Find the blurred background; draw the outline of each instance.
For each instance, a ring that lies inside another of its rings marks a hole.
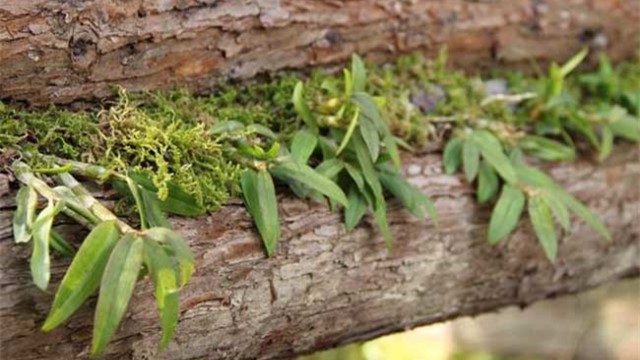
[[[580,294],[539,302],[523,310],[513,307],[473,318],[467,317],[448,322],[418,328],[408,331],[303,357],[298,360],[548,360],[640,360],[640,280],[626,280]]]

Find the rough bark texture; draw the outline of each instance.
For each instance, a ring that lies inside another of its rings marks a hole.
[[[80,99],[93,99],[112,94],[113,85],[119,84],[133,90],[168,88],[178,86],[200,91],[211,89],[221,77],[244,78],[281,69],[334,64],[347,60],[353,52],[365,53],[369,59],[381,61],[393,55],[418,50],[432,54],[443,45],[448,45],[455,63],[475,68],[483,64],[520,63],[565,59],[582,47],[589,46],[607,50],[614,59],[631,55],[638,49],[637,23],[640,19],[640,8],[635,0],[489,0],[485,1],[449,0],[124,0],[117,1],[5,0],[0,2],[0,97],[27,101],[33,104],[66,103]]]
[[[195,219],[173,219],[176,228],[185,235],[197,256],[197,273],[182,295],[181,318],[176,337],[165,354],[157,354],[156,347],[160,331],[150,286],[146,280],[139,283],[128,312],[115,340],[108,348],[108,359],[265,359],[282,358],[460,316],[477,314],[509,305],[526,305],[541,299],[581,291],[607,282],[640,274],[640,228],[638,218],[640,207],[638,147],[626,144],[617,148],[610,159],[601,164],[583,160],[549,167],[553,176],[593,209],[608,225],[614,240],[606,243],[583,223],[575,222],[571,233],[562,237],[557,263],[553,265],[546,260],[526,222],[506,241],[495,247],[487,245],[485,234],[490,209],[476,205],[473,192],[461,177],[442,174],[440,155],[430,151],[405,158],[405,169],[411,182],[435,199],[442,225],[437,230],[430,221],[418,221],[393,205],[390,211],[391,228],[396,240],[392,253],[385,251],[384,242],[368,222],[352,233],[345,234],[340,217],[321,205],[283,197],[280,208],[284,236],[276,256],[266,260],[245,210],[237,204],[225,206],[219,213]],[[52,294],[39,291],[30,281],[27,246],[14,246],[10,238],[11,196],[0,198],[0,272],[0,353],[5,360],[85,358],[91,334],[93,301],[63,327],[47,334],[38,331],[52,300]],[[54,288],[66,264],[57,259],[53,264]]]

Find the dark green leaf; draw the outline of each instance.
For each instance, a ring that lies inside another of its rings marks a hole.
[[[348,163],[345,163],[345,168],[350,177],[351,177],[356,185],[362,192],[365,186],[364,178],[361,171],[352,165]]]
[[[345,208],[344,212],[345,220],[345,227],[347,232],[351,232],[359,223],[362,218],[365,214],[367,210],[367,206],[366,201],[362,196],[357,189],[352,188],[350,191],[348,196],[349,206]]]
[[[312,154],[317,144],[317,137],[307,130],[303,129],[298,131],[294,136],[292,141],[291,150],[291,154],[293,158],[302,163],[307,163],[309,158]]]
[[[281,180],[287,182],[297,182],[302,184],[329,197],[341,203],[346,206],[348,202],[345,195],[340,188],[332,181],[308,166],[294,161],[289,161],[285,160],[274,165],[268,170],[272,175]]]
[[[557,238],[552,213],[544,197],[540,196],[533,196],[529,198],[528,205],[528,211],[530,219],[537,237],[548,259],[552,262],[554,262],[557,254]]]
[[[159,206],[163,212],[186,216],[198,216],[205,213],[205,209],[199,205],[194,197],[177,184],[173,182],[168,182],[168,197],[164,200],[159,200]],[[131,173],[130,176],[135,182],[143,188],[157,194],[158,190],[149,177],[141,173]]]
[[[480,155],[480,151],[478,147],[474,141],[468,140],[463,143],[463,168],[466,179],[470,182],[474,180],[477,175],[479,169]]]
[[[391,250],[392,246],[393,239],[389,227],[387,217],[387,213],[386,204],[383,198],[383,201],[379,202],[374,206],[374,210],[373,214],[376,222],[383,237],[388,250]]]
[[[488,201],[495,196],[498,190],[498,178],[493,168],[484,161],[481,162],[478,174],[478,178],[477,199],[480,204],[482,204]]]
[[[353,137],[352,146],[356,154],[356,157],[360,166],[364,180],[371,190],[375,203],[373,204],[383,204],[384,200],[382,188],[377,175],[377,172],[369,155],[365,144],[362,138],[358,133]],[[377,207],[371,206],[375,209]]]
[[[145,214],[145,218],[147,223],[147,227],[160,227],[171,228],[171,225],[167,218],[160,208],[160,202],[158,198],[156,193],[150,191],[140,187],[139,192],[143,207],[143,211]]]
[[[16,200],[17,208],[14,214],[13,221],[13,231],[14,241],[17,243],[27,243],[31,238],[31,229],[35,216],[37,201],[37,192],[30,186],[22,186],[16,196]]]
[[[504,152],[499,140],[488,131],[481,130],[472,132],[471,138],[477,145],[483,157],[497,172],[505,181],[512,184],[517,182],[517,175],[509,159]],[[466,145],[469,141],[465,145],[465,153],[466,151]]]
[[[84,303],[87,298],[97,290],[109,257],[119,237],[118,229],[114,221],[105,221],[96,226],[89,234],[83,242],[67,271],[59,287],[49,314],[42,328],[43,331],[50,331],[65,321]]]
[[[505,183],[502,189],[501,194],[493,210],[490,221],[489,228],[489,234],[488,239],[490,244],[495,244],[511,233],[516,226],[523,210],[525,203],[525,197],[522,191]]]
[[[146,214],[139,186],[134,180],[129,177],[126,177],[126,182],[130,192],[134,200],[139,214],[140,222],[142,229],[147,229],[147,223]]]
[[[32,229],[33,241],[33,248],[30,263],[30,267],[34,283],[41,289],[45,291],[48,286],[50,278],[50,266],[49,243],[52,225],[54,217],[58,214],[65,204],[61,201],[54,205],[53,201],[50,200],[46,208],[42,210],[33,223]]]
[[[192,275],[195,269],[194,263],[195,261],[192,251],[179,233],[173,230],[162,227],[154,227],[147,230],[144,235],[145,238],[156,241],[166,246],[177,260],[180,271],[180,288],[184,287],[188,282]]]
[[[75,254],[75,248],[64,239],[61,234],[52,229],[50,237],[50,246],[56,251],[63,256],[72,258]]]
[[[460,166],[462,159],[462,155],[463,143],[462,139],[456,137],[448,141],[444,149],[443,160],[445,171],[448,174],[452,174],[456,172]]]
[[[275,253],[280,234],[278,215],[277,201],[273,181],[270,174],[265,171],[256,171],[249,169],[241,174],[241,185],[244,201],[247,208],[257,227],[268,255],[271,256]]]
[[[322,175],[330,179],[332,179],[338,175],[344,168],[344,164],[341,160],[337,159],[331,159],[324,161],[319,165],[318,165],[315,170]]]
[[[103,351],[115,332],[121,321],[133,292],[141,268],[143,256],[143,240],[133,234],[128,234],[118,241],[109,258],[101,280],[100,291],[95,313],[93,336],[91,351],[92,355],[100,355]]]
[[[153,280],[154,286],[154,292],[162,325],[163,333],[161,341],[161,348],[165,348],[175,332],[175,328],[177,324],[179,315],[179,293],[178,280],[174,270],[172,261],[162,247],[156,241],[148,239],[144,239],[144,262]]]
[[[434,206],[431,200],[423,193],[410,184],[400,175],[381,172],[379,178],[382,185],[408,210],[415,216],[420,219],[424,219],[425,215],[425,210],[433,220],[437,225],[438,219],[437,214]]]

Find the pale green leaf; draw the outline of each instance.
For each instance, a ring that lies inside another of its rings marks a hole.
[[[337,159],[330,159],[324,161],[316,167],[316,171],[327,178],[332,179],[336,177],[344,168],[344,164],[341,160]]]
[[[118,241],[109,258],[101,280],[99,296],[95,312],[92,347],[90,352],[94,355],[100,355],[103,351],[117,329],[127,308],[140,272],[143,258],[143,242],[141,238],[131,234],[127,234]]]
[[[58,289],[48,316],[42,328],[43,331],[50,331],[68,319],[98,288],[109,257],[119,237],[118,229],[114,221],[105,221],[96,226],[85,239],[68,269]]]
[[[304,98],[304,85],[302,82],[298,82],[294,89],[292,100],[295,110],[305,123],[314,133],[317,132],[317,126],[315,122]]]
[[[50,246],[57,252],[65,257],[69,257],[70,258],[74,257],[76,252],[74,247],[66,241],[62,235],[52,229],[50,235]]]
[[[508,157],[504,152],[499,140],[489,132],[484,130],[472,132],[471,138],[476,144],[479,149],[482,156],[497,172],[505,181],[512,184],[517,182],[517,175]],[[466,151],[466,145],[469,141],[465,145],[465,153]]]
[[[498,190],[498,178],[493,168],[484,161],[482,161],[479,169],[478,176],[477,193],[477,197],[478,203],[482,204],[485,203],[495,196]]]
[[[389,134],[383,136],[383,140],[387,153],[390,157],[396,169],[400,169],[401,166],[400,157],[397,144],[396,139],[393,135]]]
[[[27,243],[31,238],[31,228],[33,224],[36,212],[37,198],[37,192],[30,186],[22,186],[16,196],[16,201],[17,207],[13,219],[13,231],[14,241],[17,243]]]
[[[602,129],[602,134],[601,145],[599,155],[599,161],[604,161],[610,154],[612,150],[614,140],[614,136],[613,132],[609,126],[603,126]]]
[[[177,231],[162,227],[154,227],[145,231],[144,236],[145,238],[156,241],[166,246],[177,260],[180,271],[180,288],[184,287],[190,279],[195,269],[194,261],[195,262],[193,253],[181,235]]]
[[[318,138],[307,130],[303,129],[296,132],[293,138],[291,146],[291,154],[293,158],[302,163],[307,163],[314,150],[316,147]]]
[[[272,175],[281,180],[287,182],[295,182],[303,184],[311,189],[321,193],[330,198],[333,199],[346,206],[348,202],[344,193],[335,183],[308,166],[297,162],[284,160],[272,166],[269,171]]]
[[[143,211],[145,215],[145,219],[147,223],[147,227],[160,227],[171,228],[171,225],[167,218],[160,208],[160,202],[157,196],[157,194],[146,189],[140,187],[139,192],[143,207]]]
[[[367,206],[366,201],[362,196],[357,189],[352,188],[348,196],[349,206],[345,208],[344,212],[345,222],[345,227],[347,232],[351,232],[359,223],[362,218],[365,214],[367,210]]]
[[[494,208],[490,219],[488,240],[492,245],[497,243],[512,232],[517,225],[525,205],[525,197],[522,191],[508,184],[504,184],[501,194]]]
[[[359,124],[360,133],[364,141],[367,146],[368,151],[373,162],[376,162],[378,158],[380,150],[380,141],[379,134],[374,124],[367,118],[361,117]]]
[[[60,212],[64,205],[63,201],[55,204],[50,200],[46,208],[42,210],[33,223],[32,229],[33,241],[33,248],[30,263],[30,267],[34,283],[41,289],[45,291],[48,286],[50,278],[50,263],[49,244],[52,226],[54,217]]]
[[[466,179],[470,182],[474,180],[477,175],[479,169],[480,155],[480,151],[478,147],[474,141],[468,140],[464,142],[463,147],[462,156],[463,154],[463,168]]]
[[[554,262],[557,255],[558,242],[552,213],[544,197],[540,196],[533,196],[529,198],[528,205],[528,213],[536,235],[543,249],[545,254],[550,261]]]
[[[571,229],[570,216],[568,207],[558,198],[552,194],[545,191],[539,196],[543,196],[547,204],[551,210],[557,222],[562,226],[565,231],[570,231]]]
[[[528,154],[539,158],[552,161],[559,160],[571,160],[575,158],[575,150],[571,147],[565,145],[553,140],[544,137],[533,135],[526,135],[518,140],[518,146]]]
[[[564,77],[565,77],[575,69],[581,63],[582,63],[588,54],[588,50],[589,49],[585,48],[576,54],[570,59],[560,68],[560,72],[563,78]]]
[[[367,82],[367,78],[366,69],[362,60],[357,54],[353,54],[352,57],[351,71],[352,83],[352,92],[358,92],[365,91],[366,86]]]
[[[446,145],[444,149],[443,159],[443,163],[445,170],[446,174],[452,174],[456,172],[460,166],[462,160],[462,156],[463,142],[461,138],[456,137],[449,140]]]

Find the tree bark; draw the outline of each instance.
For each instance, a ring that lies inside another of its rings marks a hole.
[[[187,87],[198,92],[209,90],[222,78],[248,78],[260,73],[312,66],[323,66],[345,62],[354,51],[365,55],[372,61],[382,61],[402,53],[417,51],[432,54],[445,44],[456,64],[476,69],[480,66],[562,60],[586,46],[604,49],[615,59],[633,55],[638,48],[636,23],[640,20],[640,10],[635,0],[495,0],[489,1],[445,0],[243,0],[123,0],[119,1],[5,0],[0,3],[0,99],[24,100],[32,104],[67,103],[81,99],[93,99],[111,95],[113,86],[118,84],[133,90],[143,90]]]
[[[516,233],[494,248],[486,243],[486,228],[491,208],[477,206],[471,189],[461,176],[442,175],[440,155],[433,150],[405,157],[405,170],[411,182],[434,198],[442,224],[436,229],[430,220],[419,221],[392,204],[389,217],[396,244],[389,253],[369,220],[351,233],[346,235],[339,215],[329,212],[326,206],[282,196],[280,204],[283,237],[276,256],[266,259],[246,211],[239,203],[229,204],[217,213],[193,219],[173,218],[172,222],[194,249],[197,261],[195,277],[182,293],[180,322],[176,335],[165,354],[156,351],[160,330],[149,280],[140,281],[122,325],[108,349],[108,359],[268,359],[283,358],[461,316],[478,314],[510,305],[524,306],[541,299],[578,292],[613,280],[640,275],[640,189],[639,147],[622,143],[606,162],[598,164],[584,159],[548,167],[552,175],[604,219],[612,234],[613,242],[602,240],[585,224],[574,220],[571,233],[562,235],[557,264],[547,262],[526,220],[521,223]],[[41,293],[31,282],[28,263],[29,246],[12,244],[10,227],[12,196],[0,197],[0,355],[6,360],[87,359],[95,301],[84,307],[65,325],[46,335],[39,330],[53,297],[53,291],[67,264],[65,260],[54,260],[52,293]]]

